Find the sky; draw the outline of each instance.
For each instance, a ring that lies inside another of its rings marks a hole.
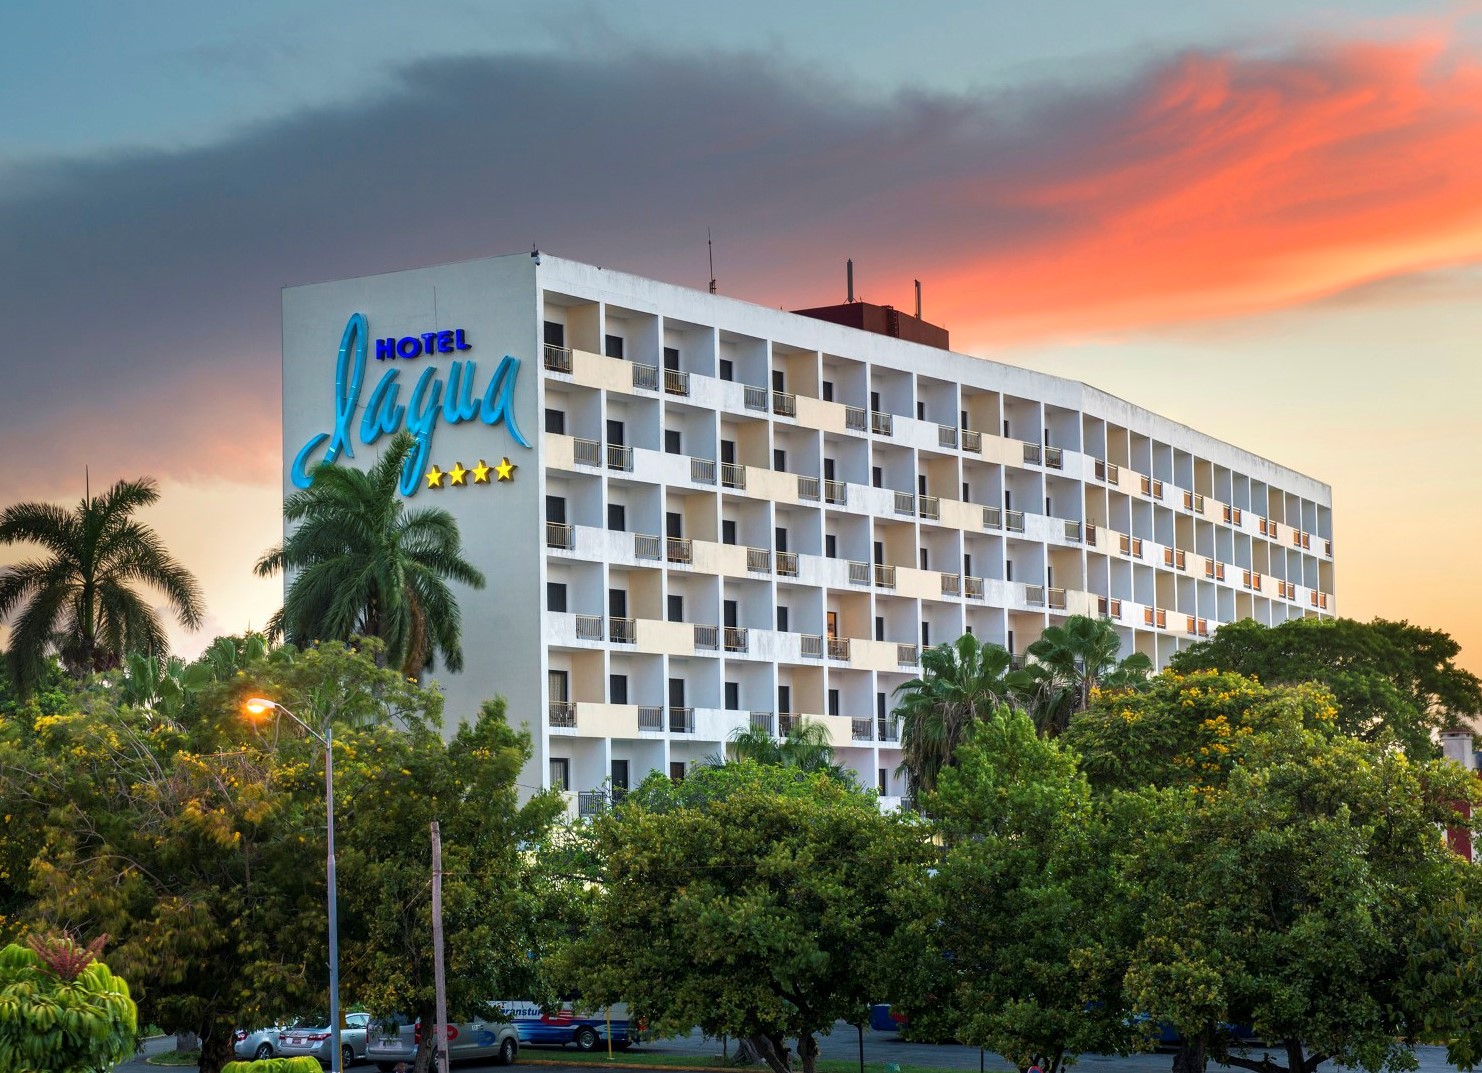
[[[797,309],[843,300],[843,260],[852,256],[861,298],[906,306],[919,277],[928,319],[950,328],[955,349],[1083,380],[1324,481],[1333,486],[1338,609],[1347,616],[1405,619],[1451,632],[1469,669],[1482,673],[1482,585],[1468,550],[1482,525],[1476,413],[1482,378],[1482,3],[1052,0],[1037,5],[939,0],[929,5],[758,0],[745,5],[364,0],[207,5],[177,0],[12,1],[0,6],[0,39],[15,43],[0,74],[0,502],[40,499],[76,504],[84,487],[152,474],[165,494],[145,516],[205,586],[206,628],[175,640],[190,655],[216,634],[261,626],[281,600],[281,583],[253,578],[251,564],[280,537],[280,289],[286,285],[530,249],[703,289],[709,231],[722,293]],[[0,564],[30,550],[0,548]]]

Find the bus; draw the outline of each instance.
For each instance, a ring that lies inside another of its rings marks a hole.
[[[551,1013],[546,1013],[540,1004],[527,1000],[495,1000],[492,1004],[506,1016],[515,1027],[522,1045],[536,1045],[563,1046],[571,1042],[581,1051],[593,1051],[606,1047],[610,1026],[612,1047],[623,1050],[642,1039],[639,1026],[631,1023],[627,1005],[622,1003],[609,1007],[588,1008],[578,1003],[564,1002]]]

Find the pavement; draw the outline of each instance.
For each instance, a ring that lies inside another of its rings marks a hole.
[[[866,1029],[862,1037],[866,1073],[882,1073],[885,1063],[921,1065],[945,1069],[999,1073],[1012,1067],[999,1056],[970,1047],[913,1043],[902,1040],[896,1034]],[[630,1048],[620,1068],[634,1068],[643,1055],[695,1056],[697,1066],[707,1065],[712,1057],[722,1056],[722,1043],[696,1031],[685,1037],[648,1043]],[[1172,1065],[1171,1051],[1126,1056],[1082,1055],[1075,1068],[1082,1073],[1169,1073]],[[540,1061],[540,1073],[591,1073],[603,1067],[598,1063],[561,1065],[562,1048],[522,1047],[519,1065]],[[853,1026],[840,1022],[831,1035],[820,1039],[821,1058],[855,1060],[860,1054],[860,1036]],[[1417,1047],[1418,1073],[1455,1073],[1442,1047]],[[170,1069],[191,1073],[192,1067],[164,1067],[149,1064],[141,1058],[117,1065],[115,1073],[157,1073]],[[502,1067],[472,1061],[454,1066],[458,1073],[489,1073]],[[173,1048],[174,1037],[159,1037],[146,1043],[145,1056]],[[347,1073],[376,1073],[374,1065],[360,1062]],[[1327,1065],[1321,1068],[1337,1073],[1341,1067]],[[1260,1058],[1261,1050],[1247,1052],[1251,1058]],[[1211,1071],[1231,1068],[1210,1063]],[[729,1044],[728,1053],[734,1053],[734,1044]],[[1284,1055],[1273,1056],[1284,1064]]]

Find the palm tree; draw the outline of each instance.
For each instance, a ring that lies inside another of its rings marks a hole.
[[[16,689],[25,696],[41,678],[49,655],[56,653],[69,674],[77,677],[118,667],[126,654],[137,653],[153,658],[163,656],[168,648],[164,623],[136,586],[149,586],[162,594],[182,627],[199,628],[205,611],[198,581],[168,553],[157,534],[131,516],[159,499],[158,485],[149,477],[135,481],[121,481],[96,498],[87,494],[73,511],[48,503],[18,503],[0,512],[0,544],[35,543],[43,546],[49,555],[19,563],[0,574],[0,619],[13,617],[8,658]]]
[[[1094,689],[1139,689],[1145,685],[1154,665],[1144,653],[1135,652],[1121,659],[1121,638],[1108,620],[1079,615],[1067,618],[1064,626],[1048,626],[1027,651],[1036,660],[1029,669],[1034,681],[1031,705],[1031,713],[1042,735],[1055,736],[1064,730],[1074,715],[1089,706]]]
[[[1011,655],[1001,646],[981,643],[973,634],[965,634],[952,643],[925,649],[922,654],[922,674],[898,687],[895,713],[900,720],[900,738],[903,757],[899,770],[907,776],[910,798],[918,809],[926,795],[935,790],[941,769],[955,765],[955,752],[974,723],[1005,705],[1014,705],[1020,692],[1030,684],[1026,673],[1013,668]]]
[[[852,781],[842,766],[836,763],[829,729],[822,723],[799,719],[781,739],[774,737],[767,728],[754,726],[738,729],[730,735],[726,758],[718,757],[711,758],[712,763],[720,765],[729,760],[750,760],[760,764],[787,767],[810,773],[825,772],[842,781]]]
[[[268,632],[300,646],[318,640],[350,640],[356,636],[375,636],[385,643],[385,660],[410,677],[419,676],[439,655],[449,671],[462,669],[461,615],[448,583],[452,580],[481,590],[485,576],[463,557],[459,532],[451,513],[439,508],[408,509],[398,491],[401,470],[416,441],[403,431],[391,440],[388,451],[367,472],[323,462],[314,468],[311,486],[288,497],[283,508],[286,522],[299,524],[280,546],[266,553],[255,566],[256,575],[266,577],[281,571],[294,571],[282,609],[269,621]]]

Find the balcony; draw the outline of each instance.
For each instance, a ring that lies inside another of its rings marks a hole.
[[[1048,468],[1059,470],[1063,469],[1063,449],[1059,448],[1046,446],[1044,449],[1044,465]]]
[[[1208,619],[1199,618],[1197,619],[1191,619],[1192,631],[1195,635],[1206,638],[1209,634]]]
[[[612,644],[636,644],[636,619],[627,617],[609,618],[609,639]]]
[[[658,390],[658,376],[659,370],[657,366],[634,363],[632,367],[632,385],[635,389]]]
[[[1122,612],[1122,600],[1099,595],[1098,600],[1098,614],[1105,618],[1120,619]]]
[[[1121,555],[1141,559],[1143,555],[1143,540],[1121,533],[1119,545]]]
[[[606,463],[608,469],[620,471],[631,472],[633,468],[633,449],[627,446],[614,444],[606,444]]]
[[[651,731],[662,731],[664,726],[663,717],[664,708],[657,706],[639,706],[638,711],[638,727],[640,731],[646,730]]]
[[[576,706],[574,702],[566,701],[552,701],[548,706],[548,726],[560,728],[576,728]]]
[[[690,457],[691,479],[693,483],[707,484],[712,485],[716,483],[716,464],[714,460],[695,457]]]
[[[818,501],[821,497],[821,488],[819,478],[809,476],[799,475],[797,479],[798,496],[801,501]]]
[[[934,521],[940,519],[940,502],[939,497],[922,495],[918,497],[918,514],[920,518]]]
[[[776,734],[774,713],[767,711],[750,711],[749,716],[749,725],[751,729],[775,736]]]
[[[714,651],[719,649],[720,631],[718,626],[713,625],[693,624],[693,644],[696,649]]]
[[[824,499],[826,503],[836,505],[847,505],[847,483],[831,480],[822,481]]]
[[[1025,517],[1023,511],[1006,510],[1004,513],[1005,529],[1009,532],[1024,534],[1025,530]]]
[[[892,589],[896,587],[896,566],[889,564],[882,564],[876,563],[874,567],[874,584],[878,587]]]
[[[1162,609],[1157,609],[1150,607],[1144,607],[1144,625],[1148,627],[1155,627],[1161,629],[1166,628],[1166,611]]]
[[[828,659],[847,662],[850,658],[850,638],[828,637],[826,648]]]
[[[894,511],[897,515],[912,516],[916,513],[915,497],[912,493],[896,491],[894,495]]]
[[[609,804],[609,796],[605,791],[597,790],[579,791],[577,796],[578,816],[584,818],[589,818],[605,811]]]
[[[980,454],[982,451],[982,437],[980,432],[966,429],[961,429],[961,445],[963,450]]]
[[[793,552],[779,551],[776,555],[776,572],[779,576],[792,577],[797,577],[799,572],[798,554]]]
[[[847,430],[861,432],[866,431],[866,412],[861,407],[845,406],[845,426]]]
[[[984,578],[970,575],[963,578],[964,593],[967,598],[981,600],[985,598]]]
[[[545,343],[543,364],[545,369],[549,371],[568,374],[572,373],[572,352],[570,348]]]
[[[847,561],[848,583],[858,585],[869,585],[871,581],[870,563],[857,561]]]
[[[1257,591],[1261,590],[1262,586],[1262,574],[1245,569],[1242,573],[1242,583],[1245,588]]]
[[[958,431],[954,426],[938,425],[938,442],[940,447],[949,448],[956,448],[958,444]]]
[[[770,549],[749,547],[746,549],[747,555],[747,570],[750,572],[771,573],[771,554]]]
[[[596,615],[576,614],[575,619],[575,636],[578,641],[601,641],[603,637],[603,616]]]
[[[578,464],[597,466],[601,465],[601,445],[598,441],[580,438],[573,438],[573,460]]]
[[[675,369],[664,368],[663,373],[665,394],[679,396],[688,396],[690,392],[690,380],[688,372]]]
[[[669,707],[667,711],[669,732],[676,734],[695,734],[694,708],[689,707]]]
[[[796,394],[774,390],[772,394],[772,404],[773,412],[779,416],[788,417],[796,417],[797,409]]]
[[[982,524],[984,529],[1001,529],[1003,524],[1002,517],[1002,511],[1000,507],[986,506],[982,508]]]
[[[942,572],[940,576],[941,594],[945,596],[959,596],[961,592],[961,579],[959,575]]]
[[[1067,541],[1078,543],[1081,541],[1082,528],[1080,522],[1068,520],[1064,522],[1064,536]]]
[[[727,463],[721,463],[721,483],[723,487],[739,490],[744,490],[746,486],[746,466]]]
[[[668,562],[676,564],[687,565],[692,564],[693,558],[692,541],[688,538],[676,538],[672,537],[666,539],[666,558]]]
[[[768,411],[768,389],[751,385],[743,385],[743,405],[748,409],[764,412]]]
[[[663,538],[657,535],[634,534],[634,554],[636,559],[657,561],[663,557]]]
[[[1022,456],[1024,465],[1038,465],[1042,464],[1042,450],[1039,444],[1028,442],[1022,442]]]
[[[1052,610],[1067,611],[1068,603],[1067,590],[1060,588],[1047,588],[1046,593],[1047,605]]]
[[[883,742],[894,743],[899,741],[899,723],[892,719],[876,719],[877,741]]]
[[[724,639],[725,651],[735,653],[744,653],[748,651],[748,628],[728,626],[724,628]]]
[[[865,719],[853,718],[851,722],[851,740],[859,742],[868,742],[873,740],[873,719]]]
[[[822,635],[800,634],[799,639],[801,657],[809,659],[822,659],[824,648]]]
[[[1115,485],[1120,483],[1120,466],[1098,459],[1095,462],[1094,471],[1096,480]]]
[[[902,667],[914,667],[919,666],[920,658],[920,647],[915,644],[897,644],[897,664]]]
[[[1025,601],[1028,606],[1033,607],[1041,607],[1045,605],[1045,591],[1043,586],[1035,585],[1025,585]]]
[[[872,432],[883,435],[893,435],[893,414],[880,412],[870,412],[870,427]]]
[[[546,545],[548,549],[567,550],[574,550],[574,526],[567,524],[547,521],[546,526]]]
[[[778,725],[777,730],[779,736],[786,737],[802,724],[802,716],[791,713],[781,712],[777,716]]]

